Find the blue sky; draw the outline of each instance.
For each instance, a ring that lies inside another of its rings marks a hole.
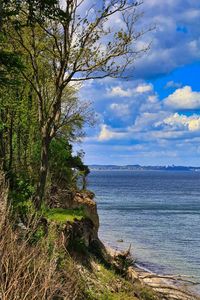
[[[141,21],[145,24],[156,24],[156,29],[145,35],[140,43],[147,43],[152,40],[152,45],[150,51],[137,61],[134,68],[130,67],[131,78],[128,80],[107,78],[103,80],[86,82],[81,89],[80,98],[92,101],[94,109],[98,116],[98,121],[95,127],[86,129],[86,137],[81,146],[85,153],[85,163],[90,164],[116,164],[120,165],[129,164],[156,165],[192,165],[200,166],[200,35],[200,2],[196,0],[145,0],[142,8],[144,15]]]

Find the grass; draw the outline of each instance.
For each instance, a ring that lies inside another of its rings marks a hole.
[[[56,208],[52,208],[54,209],[50,209],[46,210],[44,214],[45,216],[48,220],[57,222],[62,223],[66,223],[64,222],[69,221],[73,222],[75,218],[79,220],[81,220],[85,215],[83,209],[70,209]]]
[[[145,286],[143,286],[138,282],[131,283],[111,269],[107,268],[103,265],[97,262],[98,267],[98,271],[94,272],[95,276],[94,281],[97,284],[91,285],[93,287],[88,289],[88,298],[92,300],[157,300],[159,299],[151,289]]]
[[[78,267],[67,252],[64,246],[60,241],[60,235],[55,236],[50,242],[49,237],[40,238],[41,243],[32,243],[32,237],[35,233],[35,228],[30,226],[28,231],[24,234],[20,229],[14,230],[14,223],[10,222],[9,215],[6,211],[5,223],[0,228],[0,251],[1,255],[0,264],[0,299],[10,299],[14,300],[18,299],[43,299],[47,300],[58,299],[84,299],[81,275]],[[74,297],[75,294],[77,298]]]
[[[116,274],[114,270],[108,269],[101,264],[98,264],[98,271],[95,272],[95,277],[94,281],[97,283],[93,286],[87,291],[88,293],[88,298],[92,300],[125,300],[139,300],[138,298],[134,296],[134,292],[133,285],[129,282],[124,279],[119,275]]]

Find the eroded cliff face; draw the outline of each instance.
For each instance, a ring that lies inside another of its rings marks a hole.
[[[82,191],[74,192],[67,190],[60,189],[56,187],[54,187],[51,191],[49,197],[48,204],[50,208],[55,208],[72,209],[83,208],[85,213],[88,218],[92,220],[97,231],[98,231],[99,227],[99,219],[97,211],[97,206],[95,201],[94,198],[95,194],[90,191]]]
[[[82,208],[84,212],[85,217],[80,220],[76,220],[76,219],[72,222],[67,222],[63,232],[65,237],[65,243],[67,247],[74,243],[78,243],[83,245],[88,248],[92,245],[99,242],[98,241],[99,218],[97,211],[97,206],[94,200],[94,194],[88,191],[78,192],[74,195],[73,201],[70,204],[66,202],[63,208],[69,208],[73,209]]]
[[[99,224],[99,217],[97,211],[97,207],[96,203],[94,199],[94,195],[93,193],[88,191],[85,191],[81,193],[76,193],[73,201],[72,206],[73,209],[78,208],[83,208],[87,218],[88,218],[93,222],[94,228],[98,234]]]
[[[62,190],[56,187],[52,191],[51,189],[51,193],[49,197],[49,207],[52,208],[73,209],[71,210],[79,209],[83,209],[84,216],[81,220],[75,219],[72,221],[66,221],[63,231],[65,247],[70,248],[72,244],[78,244],[83,245],[88,248],[93,244],[95,244],[98,240],[99,218],[97,211],[97,207],[96,203],[94,199],[94,193],[87,191],[83,191],[71,192],[68,190]]]

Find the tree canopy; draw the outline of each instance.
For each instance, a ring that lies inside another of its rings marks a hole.
[[[74,168],[80,171],[81,176],[89,174],[89,169],[82,163],[81,155],[73,156],[71,144],[82,136],[84,123],[92,121],[91,107],[86,103],[77,98],[77,84],[92,79],[102,79],[106,77],[116,77],[126,76],[126,70],[148,47],[139,49],[137,42],[146,31],[138,29],[138,21],[141,15],[138,11],[138,7],[143,3],[137,1],[123,0],[96,1],[95,3],[85,0],[68,0],[64,1],[48,0],[43,1],[37,0],[2,1],[0,6],[1,16],[0,27],[1,31],[0,42],[0,113],[1,117],[0,130],[1,146],[0,150],[1,160],[13,186],[14,186],[14,176],[29,178],[34,191],[33,200],[36,208],[40,208],[45,196],[47,182],[53,180],[51,175],[64,176],[66,183],[73,177]],[[112,27],[112,20],[116,17],[120,18],[121,22],[119,27]]]

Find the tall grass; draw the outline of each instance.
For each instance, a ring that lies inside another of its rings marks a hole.
[[[29,232],[28,237],[25,238],[26,234],[22,234],[22,229],[14,229],[8,218],[0,228],[0,299],[3,300],[58,300],[72,300],[85,299],[82,292],[82,281],[76,266],[62,244],[62,239],[54,240],[49,243],[48,238],[44,237],[42,241],[33,244],[31,238],[31,232]]]

